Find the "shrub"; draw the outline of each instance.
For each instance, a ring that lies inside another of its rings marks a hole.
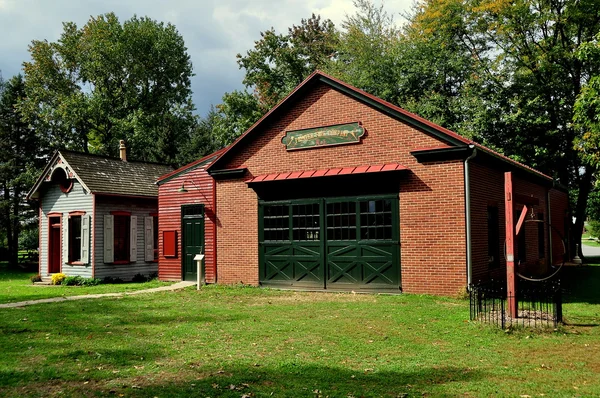
[[[138,283],[142,283],[147,281],[148,279],[143,275],[139,273],[133,276],[135,277],[132,278],[132,282]]]
[[[52,284],[53,285],[60,285],[66,277],[66,275],[62,273],[55,273],[57,274],[53,274],[51,278]]]
[[[68,276],[62,281],[62,285],[69,286],[81,286],[83,281],[83,278],[80,276]]]
[[[101,280],[96,278],[84,278],[82,281],[82,286],[96,286],[101,283]]]
[[[103,278],[102,283],[105,284],[117,284],[125,282],[120,278],[115,278],[108,276],[107,276]]]
[[[33,275],[30,277],[30,281],[33,283],[37,282],[41,282],[42,280],[42,278],[40,274],[35,274],[37,275]]]
[[[600,221],[589,221],[587,227],[588,231],[591,236],[596,238],[600,238]]]

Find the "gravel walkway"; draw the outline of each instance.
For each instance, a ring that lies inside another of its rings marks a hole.
[[[101,298],[108,297],[119,297],[164,291],[169,291],[178,290],[190,286],[196,285],[196,282],[182,281],[172,285],[149,289],[129,292],[112,293],[94,294],[63,297],[57,297],[45,299],[33,300],[12,303],[0,304],[0,308],[15,308],[38,304],[80,300]]]

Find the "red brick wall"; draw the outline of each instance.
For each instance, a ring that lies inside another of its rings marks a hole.
[[[214,234],[215,230],[215,209],[213,198],[214,179],[201,167],[178,176],[159,186],[159,196],[158,200],[159,214],[159,279],[167,281],[178,281],[182,279],[182,253],[181,206],[189,204],[205,204],[205,211],[205,278],[208,283],[216,283],[215,250]],[[163,231],[177,231],[177,257],[165,257],[163,251]],[[184,182],[188,193],[177,192]]]
[[[504,171],[497,170],[472,161],[470,165],[472,244],[473,283],[492,279],[506,279],[506,263],[504,255],[505,229]],[[543,213],[545,219],[548,215],[547,200],[548,188],[530,182],[518,177],[513,174],[513,194],[532,196],[539,200],[539,204],[533,206],[535,214]],[[499,217],[499,246],[500,250],[499,267],[490,267],[488,263],[488,231],[487,206],[497,206]],[[523,223],[526,236],[527,262],[533,262],[539,261],[538,250],[538,222],[533,222]],[[522,205],[516,202],[513,215],[515,224],[521,213]],[[515,236],[515,259],[518,255],[518,238]],[[548,229],[546,223],[544,236],[547,243],[548,240]],[[528,209],[526,219],[530,219],[531,205]],[[538,265],[543,268],[547,265],[542,260]],[[547,262],[549,252],[547,245],[545,257]]]
[[[459,161],[447,163],[419,164],[409,152],[416,149],[446,145],[438,139],[381,113],[325,85],[318,85],[287,111],[274,116],[254,132],[253,139],[238,146],[223,168],[247,167],[251,176],[269,173],[398,162],[410,168],[401,185],[399,197],[402,287],[405,292],[453,295],[466,285],[463,163]],[[257,195],[240,180],[230,181],[217,181],[218,219],[217,225],[218,279],[220,283],[258,283],[258,234]],[[360,144],[292,151],[288,153],[281,141],[285,131],[345,123],[361,121],[367,132]]]

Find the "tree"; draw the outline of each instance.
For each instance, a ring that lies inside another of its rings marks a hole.
[[[29,48],[32,60],[24,63],[25,79],[27,97],[18,105],[26,120],[37,127],[52,147],[66,147],[79,150],[114,155],[120,139],[128,141],[133,159],[173,162],[176,157],[180,142],[189,132],[195,122],[192,112],[190,81],[192,66],[183,39],[173,25],[160,23],[150,19],[134,17],[121,24],[113,12],[90,19],[81,29],[71,22],[63,23],[63,33],[57,42],[33,41]]]
[[[220,120],[220,115],[213,106],[211,108],[205,117],[199,119],[198,123],[192,131],[188,139],[188,144],[180,151],[177,163],[181,165],[187,164],[217,150],[226,144],[220,142],[217,138],[216,132],[214,133],[216,125]]]
[[[576,56],[582,44],[592,40],[600,29],[600,17],[595,0],[573,0],[557,1],[535,0],[516,0],[508,2],[495,0],[422,0],[412,23],[420,26],[424,32],[453,32],[451,45],[470,53],[475,61],[480,62],[478,91],[489,95],[477,94],[483,101],[483,106],[473,110],[473,117],[478,123],[470,126],[474,136],[487,145],[504,149],[504,153],[539,169],[578,191],[575,212],[574,241],[579,241],[585,216],[587,202],[596,166],[582,160],[574,146],[583,131],[572,124],[575,100],[595,70],[593,64],[582,60]]]
[[[222,103],[216,106],[217,114],[213,122],[213,134],[220,147],[225,146],[231,143],[261,117],[266,111],[261,107],[256,96],[245,91],[236,91],[229,93],[225,93],[222,99]]]
[[[329,20],[321,21],[320,16],[313,15],[308,19],[302,19],[299,26],[294,25],[288,29],[288,35],[277,34],[273,28],[261,33],[261,39],[255,42],[254,49],[247,51],[246,55],[237,54],[239,68],[244,68],[246,72],[243,82],[247,87],[255,90],[258,101],[264,113],[280,101],[309,75],[317,69],[323,68],[336,55],[338,37],[334,24]]]
[[[25,97],[25,88],[22,76],[18,74],[0,87],[0,227],[6,237],[9,254],[9,262],[12,266],[18,263],[19,236],[24,225],[35,223],[37,215],[31,205],[25,201],[25,196],[34,181],[44,161],[43,157],[45,153],[35,132],[28,124],[22,121],[21,115],[15,105]]]

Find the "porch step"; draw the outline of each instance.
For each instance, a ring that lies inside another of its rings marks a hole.
[[[39,282],[35,282],[32,284],[37,285],[48,286],[52,285],[51,280],[43,280]]]

